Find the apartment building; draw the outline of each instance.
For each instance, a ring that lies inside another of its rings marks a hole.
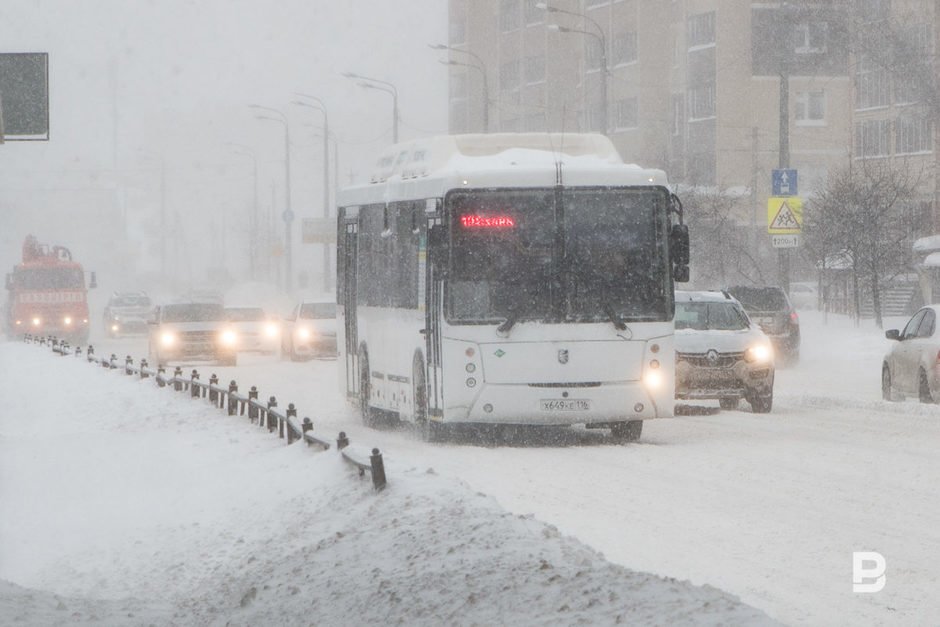
[[[864,0],[856,2],[705,0],[450,0],[450,128],[452,132],[513,131],[594,131],[608,134],[626,160],[666,170],[672,182],[723,193],[729,190],[746,198],[736,220],[758,231],[765,228],[772,170],[784,165],[799,171],[799,194],[805,196],[824,181],[828,172],[857,158],[918,159],[932,171],[931,181],[925,184],[917,231],[933,231],[936,220],[936,109],[916,104],[916,80],[905,81],[852,46],[858,22],[844,20],[847,5],[872,20],[910,25],[910,36],[930,58],[937,48],[936,0]]]

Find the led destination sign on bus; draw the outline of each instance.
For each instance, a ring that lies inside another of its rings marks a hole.
[[[465,228],[511,228],[515,227],[515,222],[513,218],[508,216],[492,216],[470,215],[461,215],[460,220],[461,226]]]

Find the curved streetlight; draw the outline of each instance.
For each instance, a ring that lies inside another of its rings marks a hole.
[[[288,292],[292,291],[292,224],[294,216],[291,207],[290,152],[289,124],[285,114],[279,110],[251,103],[250,108],[260,111],[264,111],[276,114],[278,118],[268,115],[256,114],[256,119],[273,121],[281,123],[284,127],[285,170],[286,208],[283,217],[285,224],[285,247],[286,267],[285,288]]]
[[[350,79],[355,79],[360,81],[358,85],[364,88],[376,89],[391,94],[393,99],[393,143],[398,143],[398,125],[399,121],[398,96],[398,91],[394,84],[383,80],[368,77],[351,72],[345,72],[341,75]]]
[[[608,76],[609,72],[607,56],[607,45],[605,31],[597,21],[585,14],[552,6],[544,2],[538,2],[534,6],[549,13],[559,13],[577,17],[593,25],[597,32],[566,27],[555,24],[547,24],[546,28],[555,32],[568,33],[576,33],[594,37],[600,46],[601,78],[601,99],[602,103],[601,118],[603,134],[608,135]]]
[[[329,147],[329,134],[328,113],[324,102],[319,97],[301,93],[295,93],[296,96],[313,101],[315,104],[301,100],[294,100],[290,104],[318,110],[323,114],[324,135],[323,148],[323,216],[327,221],[330,216],[330,200]],[[330,291],[330,253],[329,244],[323,243],[324,293]]]
[[[428,44],[431,49],[438,50],[446,50],[455,52],[465,54],[475,59],[478,64],[471,64],[450,60],[441,62],[448,65],[472,67],[481,72],[484,103],[483,110],[483,124],[484,132],[489,132],[489,110],[490,102],[486,69],[486,65],[481,57],[472,51],[454,47],[443,44]]]

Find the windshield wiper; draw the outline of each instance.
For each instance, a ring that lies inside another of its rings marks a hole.
[[[517,310],[511,310],[506,319],[496,328],[497,334],[501,337],[506,337],[519,319],[519,314]]]
[[[622,331],[627,329],[626,325],[622,319],[618,316],[606,298],[601,298],[601,305],[604,312],[606,314],[617,330]]]

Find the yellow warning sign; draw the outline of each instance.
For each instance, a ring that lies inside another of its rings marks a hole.
[[[803,214],[802,198],[797,197],[771,197],[768,201],[768,233],[777,235],[790,234],[800,234],[802,230]]]

